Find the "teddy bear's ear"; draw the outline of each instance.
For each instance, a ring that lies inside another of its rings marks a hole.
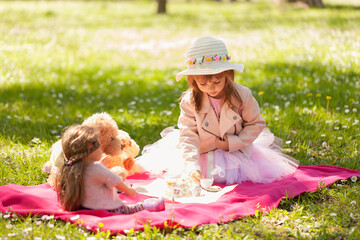
[[[117,124],[113,118],[108,113],[104,112],[102,113],[96,113],[91,116],[85,120],[83,121],[82,125],[85,125],[94,127],[98,128],[102,128],[103,130],[108,129],[114,132],[114,135],[117,134],[118,128]]]

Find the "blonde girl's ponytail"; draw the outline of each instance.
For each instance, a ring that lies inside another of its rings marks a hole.
[[[85,159],[92,151],[99,147],[97,139],[98,135],[98,131],[94,128],[80,125],[74,125],[68,128],[67,128],[62,137],[62,146],[64,157],[64,161],[59,170],[56,180],[56,188],[58,199],[64,210],[69,211],[77,210],[81,207],[83,188],[83,176],[84,168],[86,164]],[[88,149],[92,146],[97,146],[94,148]]]

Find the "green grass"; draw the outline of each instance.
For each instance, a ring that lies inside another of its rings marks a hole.
[[[246,70],[236,81],[252,89],[270,129],[278,136],[284,139],[284,147],[287,153],[300,160],[301,165],[328,164],[360,170],[359,152],[360,140],[359,116],[360,82],[360,5],[355,1],[324,0],[325,9],[305,9],[292,5],[275,5],[265,1],[229,3],[220,3],[195,0],[190,2],[169,1],[167,15],[155,15],[156,3],[152,1],[60,2],[5,1],[0,3],[0,159],[0,184],[36,185],[46,181],[47,175],[42,172],[42,166],[49,158],[51,145],[59,138],[64,127],[82,121],[93,113],[105,111],[112,115],[120,128],[128,132],[141,147],[160,138],[159,134],[164,127],[176,125],[179,112],[177,99],[187,87],[186,81],[175,82],[174,75],[185,68],[185,52],[191,40],[206,34],[224,38],[233,62],[244,63]],[[265,215],[250,216],[227,223],[206,225],[191,229],[153,229],[148,227],[142,232],[129,233],[126,237],[135,239],[196,239],[261,239],[357,239],[360,233],[360,185],[349,180],[338,182],[327,188],[320,188],[314,193],[305,193],[293,199],[284,199],[278,208]],[[0,239],[40,238],[44,239],[81,238],[112,238],[105,233],[94,234],[76,226],[52,219],[9,217],[3,213],[0,217]]]

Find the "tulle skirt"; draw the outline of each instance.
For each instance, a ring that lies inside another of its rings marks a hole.
[[[299,162],[295,159],[283,153],[281,147],[282,141],[271,133],[266,127],[252,144],[252,153],[250,157],[247,156],[240,151],[232,152],[224,151],[219,149],[204,154],[200,154],[199,159],[202,174],[206,178],[213,178],[215,183],[223,183],[228,185],[245,181],[263,183],[267,183],[281,179],[294,173],[297,167]],[[161,134],[162,138],[153,144],[145,146],[140,157],[136,158],[136,162],[146,170],[157,174],[166,172],[167,175],[174,177],[179,177],[183,175],[185,167],[185,160],[182,150],[178,148],[179,138],[179,130],[170,127],[165,129]]]

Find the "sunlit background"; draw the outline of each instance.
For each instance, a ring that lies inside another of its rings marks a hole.
[[[224,39],[233,63],[245,64],[245,73],[236,75],[236,81],[251,88],[269,128],[284,141],[283,145],[286,152],[299,160],[301,165],[325,164],[345,167],[360,170],[359,156],[360,134],[359,120],[360,76],[360,2],[356,0],[323,0],[324,8],[310,8],[303,3],[288,3],[284,1],[230,1],[181,0],[167,1],[165,14],[157,14],[157,1],[134,1],[0,1],[0,185],[9,184],[35,185],[45,182],[47,176],[42,170],[42,166],[49,158],[51,145],[60,138],[64,127],[82,121],[96,112],[107,112],[113,116],[121,130],[127,131],[141,147],[159,140],[162,128],[176,125],[179,112],[178,100],[182,92],[187,89],[187,80],[175,82],[175,74],[186,68],[185,61],[187,48],[193,39],[208,35]]]

